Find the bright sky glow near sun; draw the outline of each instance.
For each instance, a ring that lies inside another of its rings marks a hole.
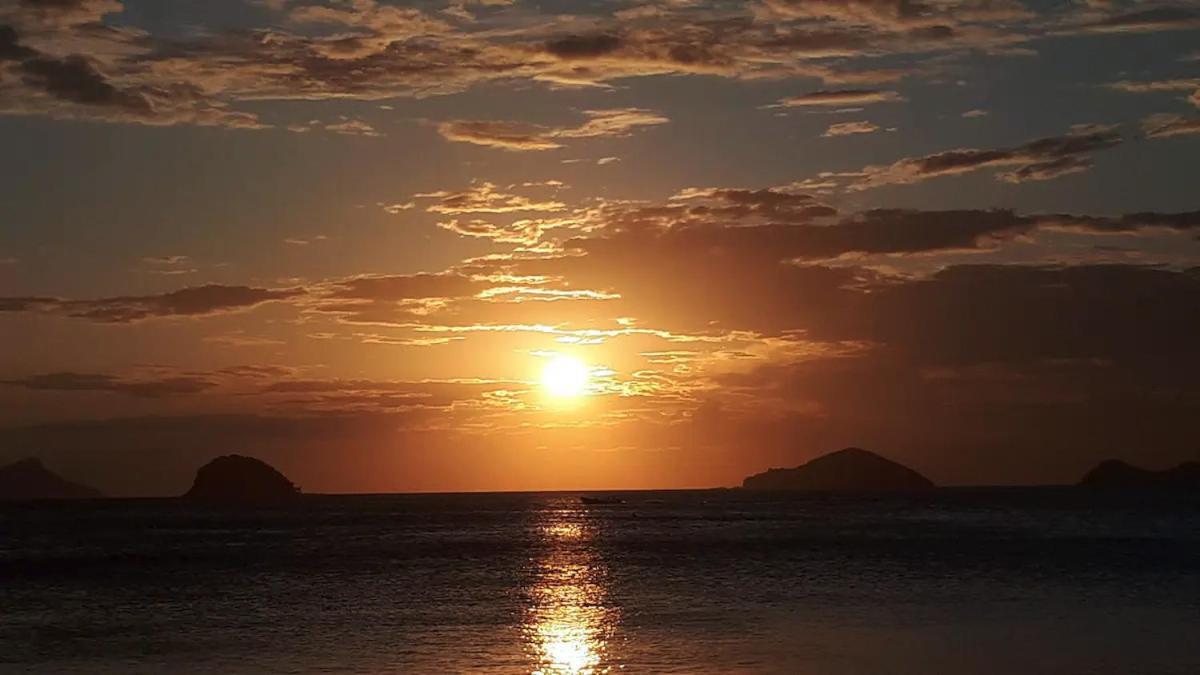
[[[717,486],[851,444],[878,451],[946,484],[1068,481],[1107,456],[1160,466],[1195,457],[1200,395],[1200,190],[1200,9],[1195,2],[1147,0],[759,0],[745,1],[305,0],[0,0],[0,461],[38,453],[68,476],[86,477],[110,495],[175,494],[185,489],[199,458],[236,451],[262,456],[312,492]]]
[[[557,355],[550,359],[543,369],[541,375],[543,384],[549,394],[561,398],[575,398],[584,394],[589,383],[590,377],[590,370],[588,366],[577,358],[565,355]]]

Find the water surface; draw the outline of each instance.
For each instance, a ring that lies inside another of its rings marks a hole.
[[[0,671],[63,673],[429,672],[560,673],[1085,673],[1200,673],[1200,501],[1193,498],[1097,495],[1069,489],[1031,490],[945,490],[921,497],[760,495],[732,491],[626,493],[621,505],[583,505],[573,493],[307,497],[294,506],[243,512],[205,508],[172,499],[0,505]]]

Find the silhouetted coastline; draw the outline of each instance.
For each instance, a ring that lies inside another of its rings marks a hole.
[[[300,497],[301,490],[275,468],[256,458],[239,455],[227,455],[216,458],[198,470],[193,485],[183,497],[202,501],[227,504],[287,502]]]
[[[46,468],[40,459],[30,457],[0,468],[0,500],[21,501],[26,500],[61,499],[92,499],[101,498],[105,495],[94,488],[67,480]]]
[[[912,469],[867,450],[851,447],[818,457],[803,465],[792,468],[776,468],[747,477],[743,482],[743,488],[753,490],[832,492],[861,491],[908,492],[929,490],[936,487],[932,481]]]
[[[1085,474],[1079,484],[1084,487],[1134,489],[1166,488],[1171,489],[1196,488],[1200,486],[1200,462],[1185,462],[1171,468],[1160,470],[1151,470],[1135,466],[1123,461],[1114,459],[1102,462]]]

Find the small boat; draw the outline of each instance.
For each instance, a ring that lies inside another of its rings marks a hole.
[[[581,503],[589,505],[606,505],[623,504],[624,500],[616,498],[596,497],[581,496],[580,499]]]

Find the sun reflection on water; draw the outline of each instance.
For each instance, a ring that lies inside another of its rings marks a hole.
[[[545,547],[543,555],[536,561],[536,580],[531,591],[525,629],[526,645],[536,664],[533,672],[542,675],[590,675],[609,672],[606,655],[617,618],[615,610],[607,605],[606,570],[594,548],[594,524],[588,522],[586,511],[563,509],[547,512],[539,530]]]

